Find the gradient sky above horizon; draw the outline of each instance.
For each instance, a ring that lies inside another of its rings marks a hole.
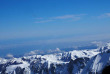
[[[93,40],[97,40],[110,39],[110,1],[108,0],[0,0],[0,49],[2,48],[9,47],[13,47],[27,45],[45,44],[52,43],[69,42],[86,41]]]

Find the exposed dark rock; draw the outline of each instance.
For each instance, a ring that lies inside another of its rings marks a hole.
[[[102,74],[110,74],[110,66],[108,66],[104,68],[102,72]]]

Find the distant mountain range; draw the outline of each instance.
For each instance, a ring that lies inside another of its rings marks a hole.
[[[110,65],[110,43],[108,43],[104,46],[100,46],[102,47],[96,49],[82,50],[75,50],[67,52],[62,52],[50,54],[44,55],[39,55],[25,56],[18,58],[14,58],[8,59],[0,58],[0,74],[102,74],[103,69],[108,66]],[[56,52],[60,50],[58,48]]]

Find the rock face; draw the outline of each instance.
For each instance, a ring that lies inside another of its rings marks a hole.
[[[0,58],[0,74],[102,74],[102,73],[106,67],[110,66],[110,46],[109,46],[110,44],[105,45],[107,46],[98,49],[88,50],[75,50],[68,52],[54,54],[44,55],[43,56],[41,55],[25,56],[20,58],[6,59]]]
[[[110,66],[108,66],[104,68],[102,72],[102,74],[110,74]]]

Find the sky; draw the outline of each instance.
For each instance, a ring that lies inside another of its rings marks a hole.
[[[84,41],[99,40],[110,39],[110,0],[0,0],[0,49],[12,49],[20,47],[37,46],[38,48],[42,46],[43,45],[48,45],[72,42]]]

